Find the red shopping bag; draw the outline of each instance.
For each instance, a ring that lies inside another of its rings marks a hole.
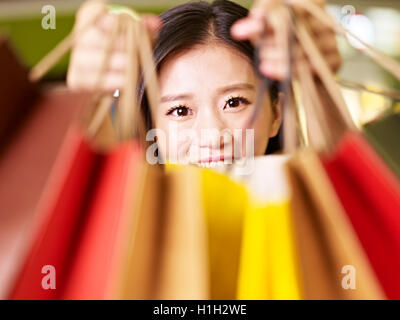
[[[79,130],[73,128],[68,134],[58,158],[50,179],[47,184],[37,211],[37,219],[39,226],[32,236],[33,244],[17,278],[9,298],[14,299],[58,299],[66,284],[68,268],[68,262],[78,239],[79,225],[83,222],[83,218],[90,199],[92,186],[99,168],[100,156],[94,152]],[[55,288],[50,282],[51,278],[45,276],[55,270]],[[52,267],[53,271],[49,270],[47,266]]]
[[[378,277],[389,299],[400,299],[400,183],[391,171],[362,136],[358,133],[347,133],[339,144],[335,152],[330,157],[324,156],[322,160],[325,168],[361,242]]]
[[[0,299],[6,298],[28,244],[27,236],[32,228],[35,209],[67,131],[71,123],[78,119],[87,100],[87,94],[77,92],[73,93],[56,87],[44,90],[39,90],[39,86],[29,81],[27,69],[19,61],[17,56],[4,38],[0,38],[0,178],[0,201],[1,205],[0,214]]]
[[[137,179],[141,169],[142,151],[140,145],[134,141],[125,142],[107,151],[95,151],[92,145],[83,135],[80,129],[73,127],[69,132],[50,179],[47,184],[37,214],[40,225],[37,232],[33,235],[34,243],[18,277],[10,298],[15,299],[108,299],[113,297],[117,290],[118,279],[121,275],[124,247],[127,243],[130,221],[134,216],[134,209]],[[49,287],[50,278],[45,275],[49,265],[55,273],[55,288]]]
[[[5,298],[18,266],[28,243],[26,237],[32,229],[32,224],[35,219],[35,210],[58,154],[63,141],[71,124],[79,118],[84,104],[87,99],[87,94],[50,90],[43,93],[34,110],[14,137],[0,159],[0,201],[2,205],[0,211],[0,297]]]
[[[101,168],[88,212],[71,265],[66,289],[63,295],[63,299],[110,299],[116,296],[118,280],[122,273],[123,253],[127,244],[127,236],[134,214],[135,196],[137,192],[137,184],[141,169],[142,159],[142,149],[137,141],[131,141],[120,144],[104,155],[102,159]]]

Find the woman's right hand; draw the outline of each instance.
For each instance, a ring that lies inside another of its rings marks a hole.
[[[79,9],[76,15],[75,28],[79,29],[82,26],[96,15],[101,14],[94,25],[89,26],[86,30],[78,31],[78,36],[73,47],[70,58],[67,76],[67,84],[69,88],[79,90],[90,90],[94,88],[98,79],[106,51],[108,41],[116,22],[117,15],[113,13],[108,12],[107,4],[102,1],[91,0],[84,3]],[[123,35],[118,35],[114,44],[109,60],[109,65],[100,83],[101,89],[109,91],[113,91],[118,88],[122,87],[124,81],[126,65],[125,40]],[[159,17],[154,15],[143,15],[142,17],[146,25],[153,40],[155,39],[157,32],[161,25],[161,21]]]

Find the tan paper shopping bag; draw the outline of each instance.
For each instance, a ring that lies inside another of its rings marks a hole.
[[[202,207],[200,187],[201,187],[200,171],[192,167],[183,167],[168,173],[161,172],[159,167],[147,165],[142,175],[142,180],[136,208],[135,218],[131,230],[130,246],[127,254],[128,259],[124,272],[125,276],[122,280],[121,293],[121,299],[209,299],[209,292],[207,236],[205,225],[205,218]]]
[[[292,210],[303,278],[304,293],[306,299],[381,299],[385,297],[379,283],[354,230],[335,193],[332,185],[322,166],[318,157],[313,151],[305,150],[296,154],[288,163],[288,175],[292,191]]]
[[[161,241],[162,229],[164,225],[164,201],[165,177],[160,167],[145,164],[139,178],[136,197],[137,200],[132,210],[135,214],[130,226],[127,248],[124,254],[126,258],[125,263],[122,269],[122,275],[119,292],[116,298],[125,299],[154,299],[158,281],[159,258],[161,249]]]

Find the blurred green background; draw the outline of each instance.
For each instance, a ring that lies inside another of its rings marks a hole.
[[[32,66],[61,40],[66,36],[73,26],[75,12],[83,1],[81,0],[49,0],[45,1],[33,0],[13,0],[11,1],[0,1],[0,33],[8,36],[25,64]],[[188,1],[160,0],[120,0],[115,3],[129,6],[140,12],[149,12],[157,14],[176,5]],[[363,12],[373,9],[400,10],[400,0],[391,1],[381,0],[360,0],[358,1],[351,1],[351,5],[358,11]],[[45,14],[42,14],[41,10],[44,5],[53,5],[56,10],[56,29],[44,30],[41,25],[41,20]],[[59,79],[64,77],[68,61],[68,55],[48,74],[47,78]],[[344,15],[340,10],[349,3],[348,1],[332,0],[328,0],[329,8],[331,12]],[[395,22],[396,16],[392,15],[393,21],[385,21],[393,24],[394,29],[393,33],[397,32],[397,39],[400,39],[400,28],[396,28],[395,24],[400,22],[400,13]],[[252,1],[239,1],[237,2],[247,7],[251,6]],[[396,52],[391,52],[392,55],[396,56]],[[400,45],[398,54],[400,57]],[[382,17],[385,14],[381,12]]]
[[[71,31],[74,23],[74,16],[76,11],[82,3],[82,0],[11,0],[0,1],[0,33],[9,37],[11,43],[23,62],[29,67],[35,64],[61,40]],[[400,0],[352,0],[351,2],[342,0],[327,0],[329,12],[342,22],[346,20],[351,12],[358,19],[352,19],[351,27],[354,32],[386,54],[400,60]],[[339,47],[344,61],[338,77],[351,81],[360,82],[371,87],[385,89],[400,89],[400,83],[357,50],[350,45],[342,38],[338,38]],[[358,119],[365,116],[362,122],[366,121],[380,111],[394,103],[380,96],[352,90],[344,93],[354,107],[354,117]],[[120,0],[113,3],[129,6],[138,11],[158,14],[167,9],[188,1],[182,0]],[[44,5],[53,5],[56,10],[56,28],[46,30],[42,28],[41,22],[45,14],[41,11]],[[68,64],[68,54],[49,73],[44,80],[64,80]],[[252,1],[245,0],[236,0],[236,2],[250,8]],[[400,109],[400,104],[396,106]]]
[[[70,32],[73,26],[75,12],[83,1],[66,1],[60,0],[40,1],[34,0],[28,1],[24,0],[22,1],[0,1],[0,34],[8,37],[12,45],[20,57],[24,64],[30,67],[35,64],[61,40]],[[115,3],[129,6],[140,12],[149,12],[157,14],[171,7],[185,1],[126,1],[122,0]],[[56,28],[46,30],[42,28],[41,21],[45,14],[41,13],[43,5],[53,5],[56,10]],[[69,55],[66,55],[46,76],[46,80],[55,79],[63,79],[67,70]]]

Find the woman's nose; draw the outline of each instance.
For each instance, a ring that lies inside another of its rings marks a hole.
[[[202,148],[214,148],[223,147],[224,141],[223,137],[227,127],[223,120],[214,106],[213,108],[205,108],[199,113],[198,118],[196,122],[196,132],[198,140],[198,145]]]

